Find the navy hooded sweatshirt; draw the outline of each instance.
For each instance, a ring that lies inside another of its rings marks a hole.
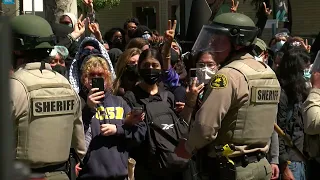
[[[107,93],[104,100],[103,106],[98,107],[96,113],[91,120],[90,126],[91,126],[92,139],[89,145],[87,153],[84,159],[84,166],[80,172],[79,179],[102,178],[101,179],[122,177],[128,175],[127,165],[128,167],[128,151],[133,147],[137,146],[144,140],[146,132],[146,124],[142,122],[132,126],[124,125],[124,121],[126,114],[130,112],[130,108],[124,100],[120,97]],[[104,136],[100,134],[100,124],[115,124],[117,128],[117,134],[109,136]]]

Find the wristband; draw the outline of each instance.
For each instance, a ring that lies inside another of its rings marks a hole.
[[[77,40],[73,38],[71,34],[68,34],[67,36],[70,41],[73,42]]]

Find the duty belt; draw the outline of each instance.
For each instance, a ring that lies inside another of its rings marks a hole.
[[[234,163],[235,167],[237,167],[241,166],[245,167],[249,164],[254,162],[258,162],[262,159],[266,157],[266,154],[263,152],[252,152],[254,153],[245,154],[240,156],[234,157],[230,157],[230,158]]]
[[[224,145],[221,145],[215,146],[215,150],[217,155],[217,158],[221,160],[220,161],[224,159],[228,162],[234,165],[235,167],[242,166],[244,167],[251,163],[260,161],[262,159],[267,155],[263,152],[258,151],[256,152],[245,154],[239,156],[233,157],[229,157],[235,150],[235,146],[232,144],[228,144]]]
[[[62,163],[60,164],[47,166],[42,168],[33,168],[30,170],[34,173],[40,173],[53,172],[62,171],[66,172],[67,170],[67,165],[66,163]]]

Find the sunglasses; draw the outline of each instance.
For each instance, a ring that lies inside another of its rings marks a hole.
[[[81,54],[82,55],[98,54],[100,54],[100,51],[96,49],[84,49]]]
[[[102,72],[90,72],[89,75],[89,77],[103,77],[104,75],[104,73]]]

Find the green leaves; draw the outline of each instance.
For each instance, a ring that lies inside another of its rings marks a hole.
[[[120,0],[94,0],[93,2],[93,6],[95,11],[98,11],[102,9],[107,8],[112,9],[114,7],[119,5],[120,4]],[[82,0],[77,0],[77,4],[80,11],[83,12],[84,8],[83,10],[84,6]]]

